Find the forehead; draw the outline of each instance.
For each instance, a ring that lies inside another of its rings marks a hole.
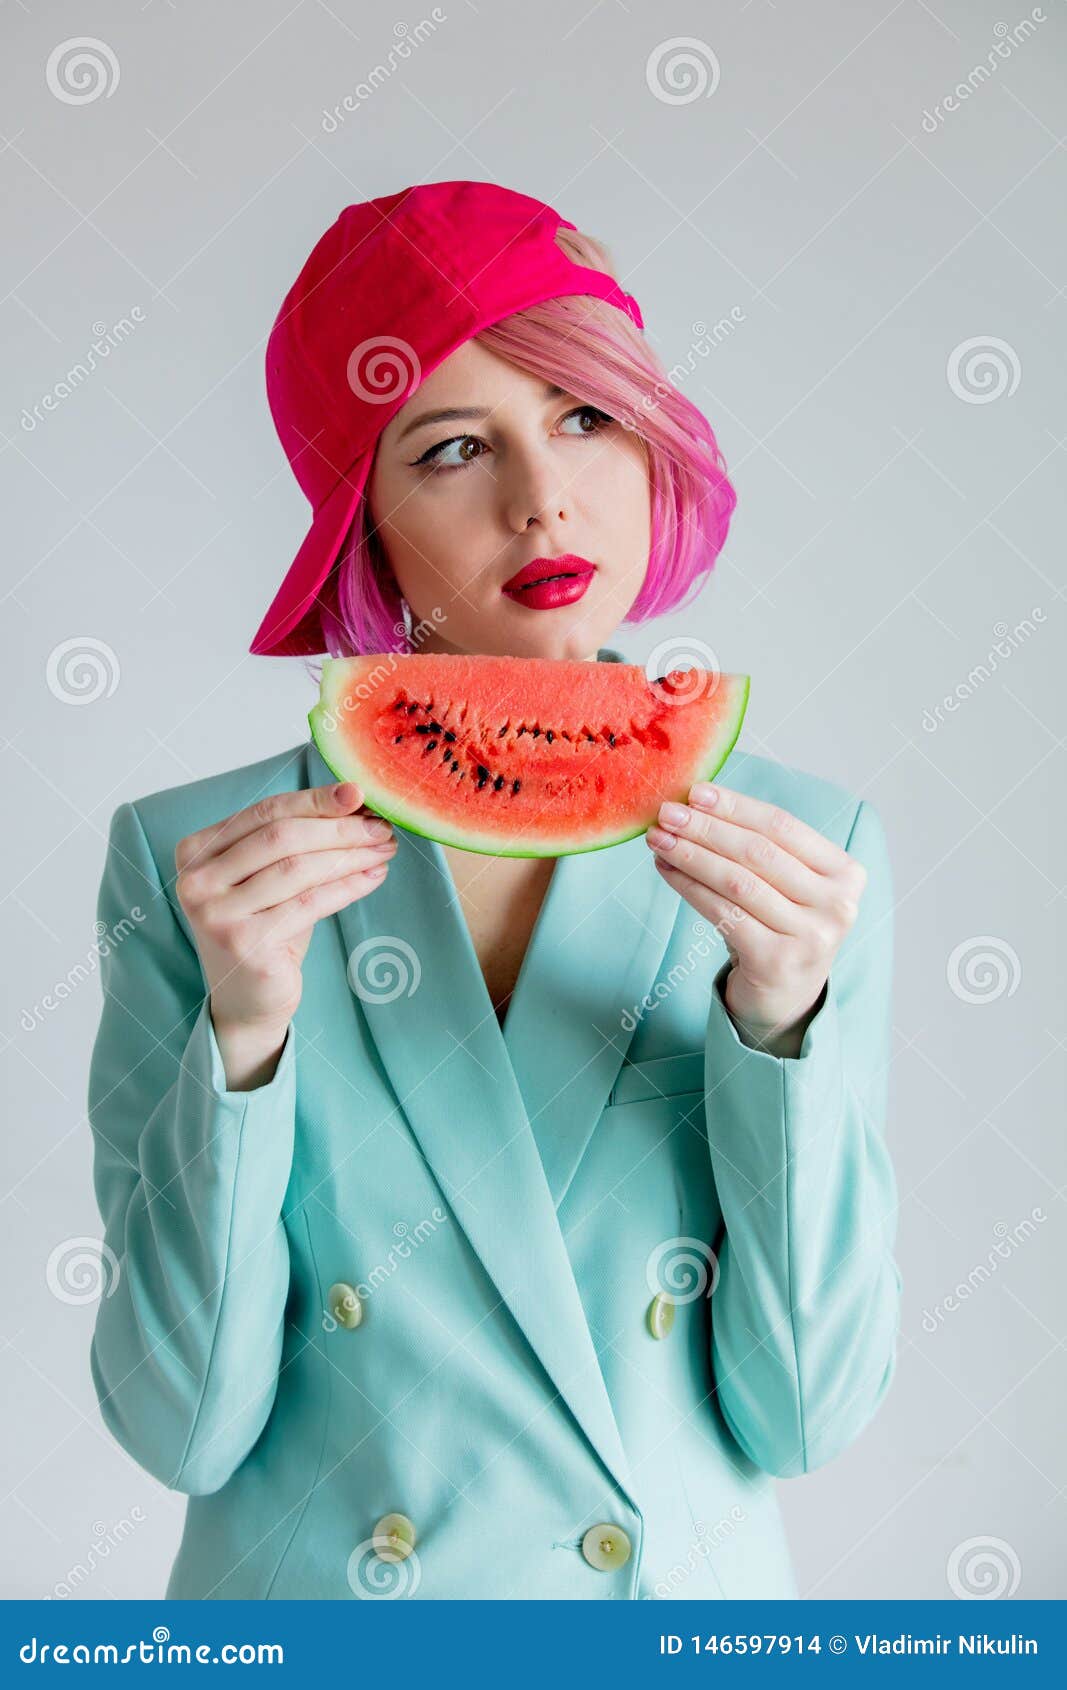
[[[427,412],[450,407],[465,406],[494,409],[509,403],[544,403],[545,382],[543,378],[521,369],[472,339],[462,345],[425,377],[387,426],[384,439],[394,441],[418,418]]]

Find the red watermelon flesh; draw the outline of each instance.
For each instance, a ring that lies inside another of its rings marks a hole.
[[[466,850],[507,856],[552,857],[606,848],[647,830],[665,799],[684,801],[694,780],[714,777],[737,740],[748,701],[749,676],[692,668],[649,679],[642,665],[486,655],[375,654],[323,660],[319,701],[308,716],[316,746],[337,778],[357,783],[369,808],[412,832]]]

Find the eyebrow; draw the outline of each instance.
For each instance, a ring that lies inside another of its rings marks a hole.
[[[491,414],[489,409],[461,408],[448,408],[424,413],[408,423],[397,437],[397,445],[415,431],[432,423],[460,420],[484,420]],[[547,384],[542,391],[542,397],[545,402],[563,396],[566,390],[554,384]]]

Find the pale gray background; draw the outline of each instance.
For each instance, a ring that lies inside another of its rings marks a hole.
[[[1064,241],[1066,24],[1060,3],[943,121],[922,122],[1027,13],[969,0],[784,4],[444,4],[443,21],[332,134],[321,121],[431,10],[265,0],[225,5],[4,7],[2,56],[4,649],[3,1082],[5,1092],[3,1594],[49,1596],[116,1530],[129,1534],[78,1588],[89,1597],[161,1593],[186,1506],[129,1461],[100,1426],[87,1365],[95,1305],[57,1300],[45,1271],[55,1246],[98,1234],[83,1091],[100,1002],[95,972],[27,1029],[41,1000],[92,955],[94,908],[109,817],[121,800],[269,755],[302,739],[313,694],[301,662],[248,657],[247,645],[306,528],[308,510],[274,437],[263,384],[263,342],[287,286],[341,206],[421,180],[489,177],[547,200],[611,248],[644,310],[651,340],[717,428],[740,501],[726,552],[695,610],[616,636],[632,662],[672,633],[709,642],[723,667],[753,676],[744,746],[835,779],[877,804],[891,838],[899,901],[891,1140],[901,1192],[902,1352],[895,1387],[866,1435],[828,1469],[780,1486],[805,1596],[947,1596],[953,1555],[1022,1598],[1065,1595],[1063,1000],[1063,830]],[[87,33],[106,41],[119,66],[118,86],[81,105],[61,101],[45,79],[52,48]],[[722,70],[715,90],[672,104],[649,89],[649,58],[676,36]],[[33,428],[23,422],[104,329],[137,309],[144,321]],[[63,645],[104,642],[101,696],[77,698]],[[970,1001],[948,964],[958,946],[995,959]],[[981,1263],[1036,1210],[1043,1217],[980,1284]],[[922,1318],[971,1275],[974,1293],[928,1333]],[[994,672],[976,673],[1002,629],[1020,629]],[[693,355],[700,327],[733,320],[710,356]],[[971,339],[991,349],[975,372],[949,377]],[[966,696],[933,732],[924,714],[959,686]]]

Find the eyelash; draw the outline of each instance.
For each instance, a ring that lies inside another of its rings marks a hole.
[[[412,467],[427,467],[435,474],[464,469],[477,460],[472,458],[458,464],[438,464],[433,461],[451,445],[470,439],[478,439],[475,435],[465,434],[461,436],[454,436],[436,444],[413,463]],[[588,413],[599,420],[597,428],[586,432],[586,437],[591,438],[600,433],[606,425],[612,423],[614,419],[593,405],[582,405],[567,413],[563,421],[573,416]]]

